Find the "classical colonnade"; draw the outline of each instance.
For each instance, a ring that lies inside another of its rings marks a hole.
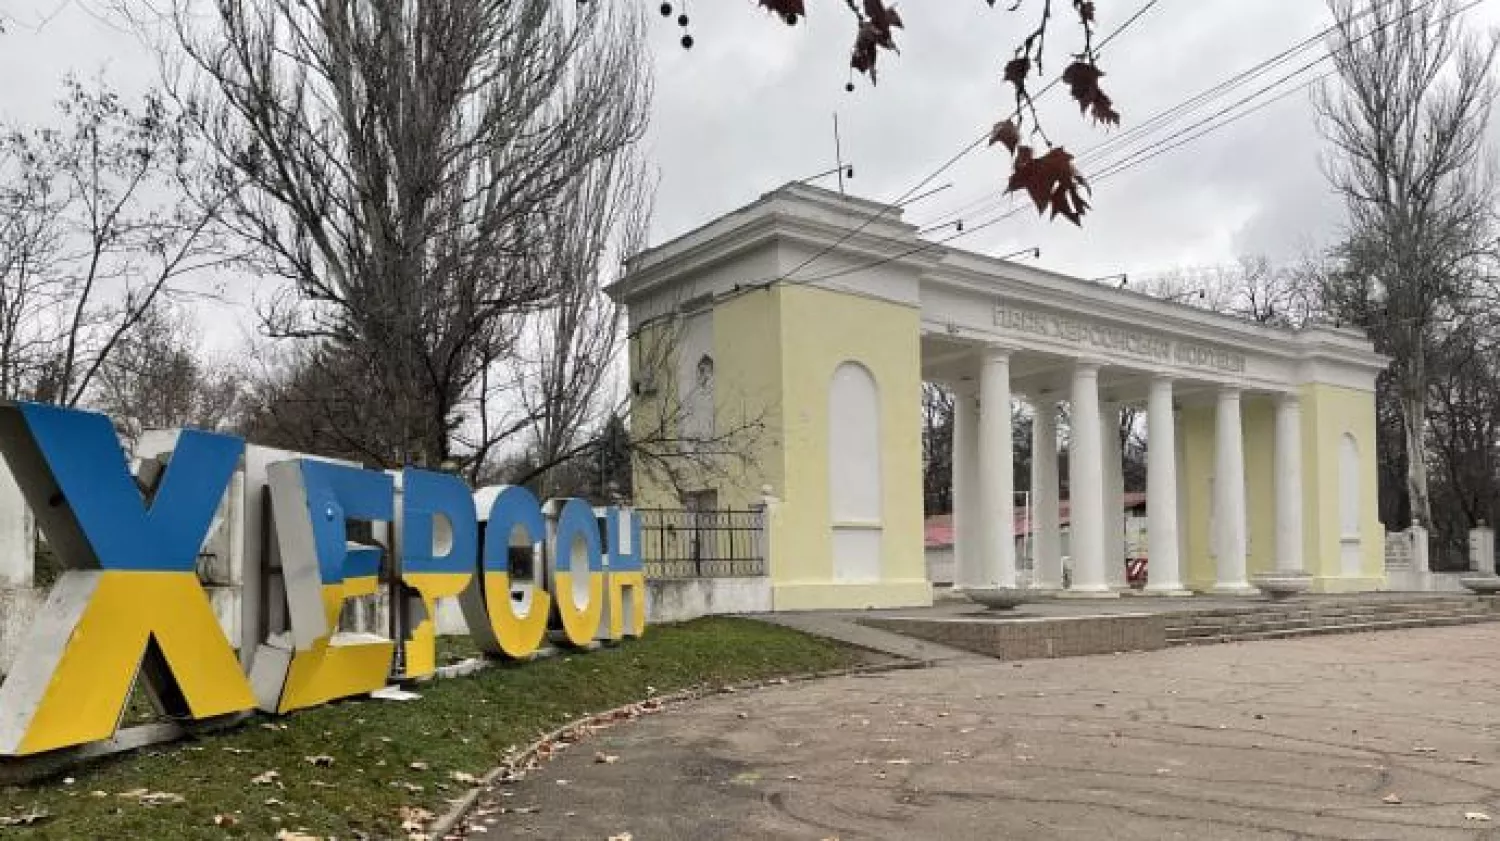
[[[1071,363],[1071,382],[1066,396],[1059,391],[1024,394],[1033,409],[1031,498],[1033,587],[1079,597],[1110,597],[1125,589],[1123,474],[1118,412],[1127,402],[1101,402],[1099,362],[1080,360]],[[979,350],[977,384],[970,378],[956,386],[952,460],[956,586],[962,588],[1017,587],[1011,366],[1013,350],[988,345]],[[1185,594],[1179,474],[1180,444],[1174,378],[1158,374],[1151,377],[1147,399],[1147,448],[1148,580],[1145,591],[1162,595]],[[1256,592],[1247,578],[1247,510],[1241,388],[1231,384],[1214,385],[1215,412],[1212,551],[1215,559],[1213,594],[1246,594]],[[1300,400],[1295,393],[1276,394],[1274,432],[1275,565],[1278,573],[1303,572],[1302,427]],[[1061,549],[1058,408],[1065,397],[1069,405],[1069,455],[1071,584],[1064,590]]]

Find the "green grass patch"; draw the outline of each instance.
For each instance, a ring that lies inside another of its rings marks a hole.
[[[423,697],[415,702],[349,701],[278,718],[260,717],[232,731],[147,749],[70,771],[71,784],[60,778],[29,786],[0,789],[0,817],[45,811],[50,817],[29,827],[0,828],[6,838],[270,838],[283,828],[342,839],[400,837],[398,812],[402,806],[419,806],[440,814],[469,787],[453,779],[453,773],[482,775],[513,749],[574,718],[667,691],[851,666],[867,660],[861,652],[784,628],[743,619],[713,618],[650,628],[645,637],[593,652],[569,654],[531,663],[498,666],[468,677],[424,683],[415,688]],[[142,789],[182,796],[182,802],[153,805],[120,794]],[[440,662],[461,656],[466,640],[445,644]],[[332,765],[315,765],[305,758],[332,756]],[[277,772],[273,782],[251,782],[269,771]]]

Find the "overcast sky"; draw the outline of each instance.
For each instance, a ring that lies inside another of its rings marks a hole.
[[[845,93],[850,16],[839,0],[810,0],[808,24],[789,28],[747,0],[697,0],[689,5],[695,47],[682,50],[678,25],[654,12],[660,0],[643,0],[651,9],[650,35],[655,58],[656,104],[647,153],[660,178],[652,240],[659,243],[782,184],[833,166],[832,114],[840,116],[844,156],[857,170],[850,191],[888,201],[908,190],[1009,110],[1009,93],[999,82],[999,68],[1026,23],[1023,12],[1009,13],[976,0],[902,4],[909,28],[900,35],[901,55],[881,53],[879,86],[858,79],[856,93]],[[1138,276],[1229,261],[1241,253],[1291,260],[1337,236],[1341,214],[1319,171],[1320,143],[1306,92],[1296,93],[1219,131],[1097,185],[1094,210],[1080,230],[1061,220],[1048,223],[1029,209],[953,244],[994,254],[1040,245],[1041,265],[1090,277],[1125,272]],[[1319,31],[1330,22],[1327,10],[1316,0],[1278,0],[1262,3],[1161,0],[1106,49],[1104,81],[1128,127]],[[155,63],[132,35],[94,12],[103,0],[0,0],[10,31],[0,41],[0,120],[47,120],[63,73],[104,74],[123,91],[142,88],[155,78]],[[931,183],[953,185],[908,209],[906,219],[924,224],[977,201],[986,202],[964,217],[970,228],[1011,206],[1011,200],[997,201],[1009,165],[1002,153],[981,148]],[[1110,136],[1081,119],[1060,87],[1043,100],[1044,119],[1054,139],[1079,153]],[[1143,0],[1099,0],[1100,32],[1108,32],[1141,7]],[[1051,75],[1076,37],[1064,15],[1054,30]],[[1500,3],[1487,3],[1469,14],[1475,27],[1500,22]]]

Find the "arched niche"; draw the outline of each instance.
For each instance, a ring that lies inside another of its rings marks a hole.
[[[844,581],[873,581],[881,578],[882,497],[883,493],[880,400],[878,383],[870,370],[858,362],[846,361],[836,368],[829,385],[828,469],[834,579]]]

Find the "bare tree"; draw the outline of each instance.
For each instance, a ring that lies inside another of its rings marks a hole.
[[[355,405],[379,405],[378,417],[366,418],[357,447],[381,464],[473,461],[473,454],[455,451],[457,433],[479,414],[488,391],[483,380],[497,357],[513,348],[523,316],[556,303],[567,282],[531,269],[551,228],[594,224],[591,220],[558,215],[568,207],[558,201],[602,161],[637,142],[644,130],[650,94],[637,7],[595,3],[565,4],[544,0],[364,3],[353,0],[224,0],[205,10],[190,0],[179,0],[172,16],[198,89],[180,85],[228,178],[245,180],[224,215],[229,226],[262,248],[261,270],[289,280],[288,292],[262,314],[270,334],[317,343],[307,360],[336,362],[362,388]]]
[[[622,260],[643,248],[649,219],[650,195],[641,163],[632,150],[623,149],[597,163],[590,172],[559,197],[556,217],[588,221],[584,224],[555,226],[542,233],[543,247],[533,269],[560,282],[563,288],[554,304],[529,318],[527,348],[513,355],[509,363],[520,410],[529,421],[529,452],[542,474],[543,492],[554,492],[549,482],[555,468],[594,450],[605,420],[621,409],[616,369],[625,338],[621,317],[603,290]],[[481,453],[495,446],[494,437],[481,434],[474,447]]]
[[[214,234],[215,192],[201,189],[199,159],[184,121],[159,94],[148,94],[138,108],[127,104],[104,84],[93,90],[70,78],[58,109],[64,128],[13,129],[0,140],[0,351],[0,395],[75,405],[84,399],[115,347],[173,288],[173,281],[222,263],[221,244]]]
[[[1431,523],[1425,438],[1428,391],[1431,381],[1427,360],[1445,320],[1472,292],[1476,262],[1489,247],[1494,193],[1484,157],[1484,143],[1494,92],[1491,76],[1497,42],[1482,43],[1465,35],[1452,0],[1396,0],[1365,7],[1347,0],[1331,0],[1336,28],[1329,45],[1340,83],[1322,90],[1315,100],[1323,132],[1334,148],[1325,168],[1331,185],[1345,199],[1351,234],[1343,255],[1346,267],[1325,292],[1330,309],[1370,329],[1378,349],[1394,357],[1393,375],[1400,402],[1408,466],[1407,485],[1413,517]]]
[[[199,349],[200,334],[190,313],[180,308],[158,307],[149,310],[115,345],[86,401],[109,415],[126,438],[133,441],[144,429],[187,427],[216,430],[233,428],[243,403],[243,378],[235,368],[205,359]]]

